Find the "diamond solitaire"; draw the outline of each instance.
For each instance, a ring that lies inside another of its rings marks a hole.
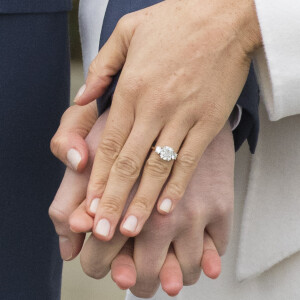
[[[178,154],[172,148],[168,146],[161,147],[157,146],[155,149],[155,152],[161,156],[159,157],[163,160],[167,161],[176,160]]]

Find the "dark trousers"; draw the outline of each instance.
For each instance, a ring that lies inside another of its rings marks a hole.
[[[62,262],[59,255],[58,240],[51,222],[48,216],[48,208],[54,196],[62,177],[64,168],[50,153],[49,142],[59,124],[60,116],[67,107],[69,100],[69,54],[67,13],[18,14],[0,14],[0,300],[35,300],[60,299],[60,293]]]

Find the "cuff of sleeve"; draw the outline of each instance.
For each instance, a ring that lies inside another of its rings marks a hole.
[[[236,128],[237,128],[241,120],[242,114],[242,108],[241,106],[237,104],[234,108],[229,118],[230,125],[233,132]]]
[[[300,70],[299,66],[300,58],[300,21],[299,14],[300,4],[299,0],[264,0],[255,0],[257,14],[261,29],[264,47],[256,51],[253,58],[255,69],[261,92],[261,96],[265,104],[271,121],[276,121],[282,118],[300,113],[299,96],[300,98],[300,86],[299,82],[300,76]]]

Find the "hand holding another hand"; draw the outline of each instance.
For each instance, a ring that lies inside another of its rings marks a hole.
[[[139,296],[151,296],[157,288],[160,280],[165,291],[171,295],[178,293],[183,284],[193,284],[198,280],[201,266],[206,274],[212,278],[218,276],[220,269],[220,263],[216,247],[220,254],[224,253],[228,239],[231,223],[233,199],[233,171],[234,155],[232,139],[230,128],[226,126],[207,150],[197,168],[183,200],[178,205],[171,214],[163,215],[154,210],[140,235],[136,237],[133,244],[126,244],[127,238],[118,231],[110,242],[102,242],[91,236],[82,251],[82,264],[86,273],[93,277],[100,278],[106,275],[112,263],[112,276],[121,288],[132,288],[133,293]],[[84,234],[70,231],[69,218],[72,213],[71,228],[77,232],[89,231],[93,225],[93,218],[86,213],[84,202],[91,165],[95,151],[106,121],[107,113],[96,122],[87,139],[90,154],[89,167],[80,175],[68,169],[60,188],[50,209],[50,214],[55,224],[59,235],[69,242],[69,247],[64,243],[60,244],[62,254],[69,253],[65,258],[72,259],[80,252],[84,238]],[[60,127],[58,138],[66,137],[55,143],[62,145],[58,149],[65,149],[69,148],[62,141],[66,142],[71,126],[76,133],[74,127],[81,122],[75,122],[78,115],[71,116],[72,108],[69,108],[69,118],[64,118],[64,125],[71,119],[73,125]],[[57,156],[65,158],[67,154],[62,151]],[[170,269],[175,270],[174,277],[170,277]],[[134,197],[134,190],[130,197],[129,201]]]
[[[242,90],[248,74],[250,62],[250,53],[262,43],[254,6],[252,1],[222,1],[194,0],[188,1],[170,0],[124,16],[119,22],[110,38],[100,51],[90,68],[85,90],[77,98],[77,104],[85,104],[102,95],[116,73],[123,67],[113,98],[111,109],[101,141],[97,150],[87,194],[87,209],[91,216],[95,216],[93,232],[96,237],[106,241],[112,238],[120,219],[130,192],[138,177],[142,174],[138,190],[128,208],[120,225],[120,231],[125,235],[131,237],[140,233],[156,202],[158,210],[161,214],[171,213],[182,198],[202,155],[207,147],[224,126]],[[154,151],[147,157],[153,144],[157,146],[171,146],[178,154],[177,161],[164,161]]]

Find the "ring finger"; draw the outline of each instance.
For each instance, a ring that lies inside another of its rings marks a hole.
[[[181,148],[177,159],[173,167],[172,173],[165,187],[161,194],[157,203],[157,208],[160,213],[164,214],[169,213],[175,208],[176,204],[180,201],[184,194],[190,182],[196,168],[203,154],[204,149],[203,144],[208,144],[207,133],[204,132],[205,128],[200,124],[202,123],[197,123],[189,132]],[[213,141],[208,147],[214,147],[216,146]],[[169,206],[166,207],[165,202],[169,202]],[[222,155],[222,149],[220,149],[220,155]],[[223,130],[225,130],[226,126],[230,126],[226,124]]]
[[[93,232],[96,237],[102,240],[110,240],[113,236],[117,225],[119,221],[130,192],[134,184],[138,179],[141,170],[150,148],[153,142],[159,133],[160,129],[160,126],[152,127],[148,124],[137,119],[125,144],[113,165],[111,168],[104,192],[101,198],[99,197],[95,215]],[[94,203],[92,201],[90,208],[93,208]]]
[[[130,236],[136,236],[141,230],[144,224],[149,217],[164,185],[171,171],[173,164],[173,160],[168,161],[161,158],[162,153],[160,154],[157,153],[153,150],[145,164],[140,184],[139,185],[138,190],[127,211],[126,212],[124,219],[119,230],[125,235]],[[186,136],[191,125],[189,121],[183,120],[173,120],[165,126],[158,138],[156,145],[160,147],[171,146],[174,152],[177,152]],[[165,150],[165,159],[173,151]]]

